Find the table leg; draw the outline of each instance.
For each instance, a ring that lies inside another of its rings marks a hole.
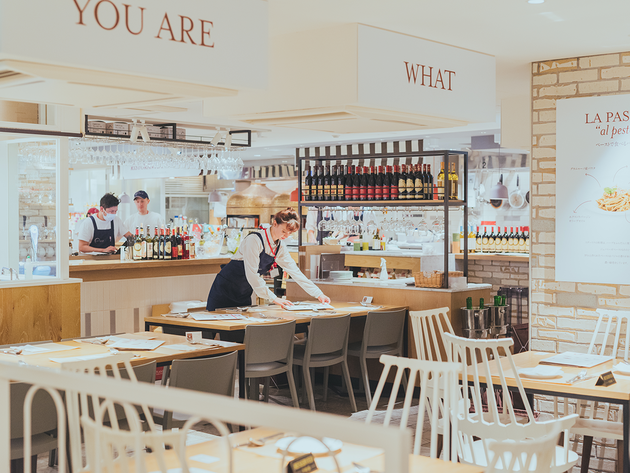
[[[629,445],[630,437],[629,433],[630,425],[630,402],[626,401],[627,402],[622,403],[623,417],[623,422],[622,426],[623,430],[623,473],[630,473],[630,449]]]

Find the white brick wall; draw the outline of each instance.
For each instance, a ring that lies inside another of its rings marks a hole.
[[[532,228],[530,297],[531,301],[531,349],[554,352],[572,351],[583,352],[587,350],[593,336],[597,318],[596,307],[625,309],[630,308],[630,286],[606,284],[555,282],[555,234],[552,230],[555,226],[555,112],[556,100],[565,98],[612,94],[630,90],[630,52],[547,61],[532,64],[532,183],[531,196]],[[589,471],[611,472],[616,470],[616,453],[614,441],[595,438]],[[537,408],[548,413],[553,411],[552,398],[538,397]],[[573,305],[560,305],[558,301],[568,304],[575,301]],[[595,341],[601,346],[603,338]],[[575,412],[575,402],[570,411]],[[581,453],[581,443],[576,450]],[[583,307],[575,304],[588,305]]]

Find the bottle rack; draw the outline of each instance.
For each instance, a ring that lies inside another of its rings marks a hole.
[[[448,262],[450,250],[449,209],[460,207],[463,211],[463,228],[468,230],[468,209],[467,200],[468,190],[467,186],[468,160],[468,153],[464,151],[445,150],[429,151],[415,151],[400,153],[367,154],[355,155],[350,154],[333,156],[329,155],[319,156],[319,149],[316,149],[316,156],[310,156],[308,147],[304,156],[300,155],[306,150],[302,149],[296,149],[296,160],[298,168],[298,214],[302,217],[302,207],[314,207],[318,209],[318,222],[321,218],[322,207],[358,207],[362,208],[371,207],[413,207],[442,208],[444,213],[444,271],[443,288],[448,288],[449,283],[448,278],[449,266]],[[304,161],[315,162],[319,165],[327,161],[348,161],[359,160],[365,163],[375,159],[388,159],[392,158],[405,161],[411,158],[441,158],[446,170],[450,169],[450,164],[459,160],[463,160],[463,174],[458,181],[462,184],[463,200],[454,200],[449,198],[450,190],[450,181],[445,179],[444,200],[372,200],[315,201],[304,201],[302,197],[302,181],[305,169]],[[464,250],[464,276],[468,277],[468,238],[464,238],[463,244]],[[302,232],[298,234],[298,245],[302,246]],[[322,243],[322,234],[318,231],[318,239],[320,246]],[[347,146],[349,152],[352,146]],[[341,146],[336,149],[341,152]]]

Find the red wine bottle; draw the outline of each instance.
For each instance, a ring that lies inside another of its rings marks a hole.
[[[375,200],[379,201],[383,200],[383,190],[384,186],[383,177],[383,170],[382,166],[378,166],[378,171],[375,177]]]

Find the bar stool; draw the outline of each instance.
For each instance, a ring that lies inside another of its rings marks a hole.
[[[395,311],[376,311],[368,312],[365,325],[362,341],[349,344],[347,355],[358,357],[360,362],[362,376],[360,380],[365,388],[366,399],[369,407],[372,400],[367,365],[367,358],[379,359],[381,355],[403,356],[403,336],[407,310],[402,309]],[[403,383],[406,388],[407,382],[406,373],[403,377]]]

